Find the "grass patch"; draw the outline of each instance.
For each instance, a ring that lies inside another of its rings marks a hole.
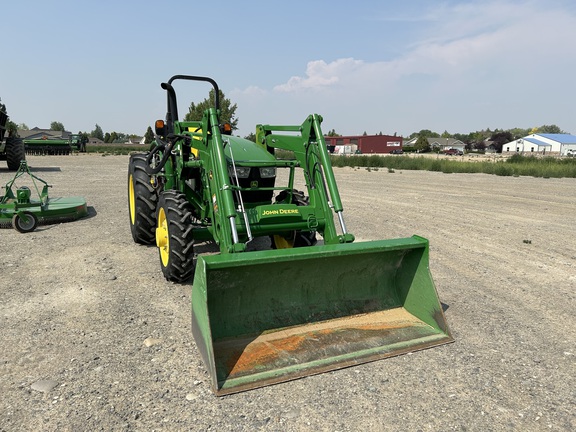
[[[395,156],[376,156],[354,155],[349,157],[337,156],[331,156],[332,166],[337,167],[387,168],[389,170],[421,170],[448,173],[482,173],[503,176],[527,176],[547,178],[576,178],[576,158],[554,158],[550,157],[540,158],[515,155],[504,161],[491,162],[493,161],[471,162],[421,157]]]
[[[524,156],[516,153],[505,161],[491,162],[493,161],[471,162],[421,157],[397,156],[371,156],[365,155],[337,156],[331,155],[331,162],[334,167],[351,167],[356,168],[361,167],[371,171],[376,171],[380,168],[386,168],[390,174],[398,170],[421,170],[448,173],[482,173],[503,176],[528,176],[546,178],[576,178],[576,158],[564,158]],[[144,152],[148,151],[148,146],[125,145],[120,144],[116,145],[87,145],[87,153],[99,153],[103,155],[127,155],[134,152]],[[278,150],[277,157],[283,158],[292,158],[294,153]]]
[[[86,148],[87,153],[93,153],[107,155],[127,155],[134,152],[146,152],[149,147],[147,146],[124,145],[120,144],[114,144],[112,145],[87,145]]]

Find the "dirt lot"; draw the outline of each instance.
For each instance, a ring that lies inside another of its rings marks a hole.
[[[555,179],[359,169],[336,169],[349,230],[362,240],[422,235],[431,241],[431,269],[456,343],[419,352],[221,398],[212,395],[207,376],[190,333],[190,286],[168,283],[162,277],[155,248],[134,245],[129,232],[126,198],[127,156],[84,155],[55,157],[28,157],[35,174],[53,184],[51,196],[85,196],[92,216],[72,223],[44,226],[27,235],[8,229],[0,230],[2,288],[0,294],[0,431],[92,431],[99,430],[330,431],[576,431],[575,329],[576,251],[576,179]],[[0,167],[0,185],[12,178],[3,163]]]

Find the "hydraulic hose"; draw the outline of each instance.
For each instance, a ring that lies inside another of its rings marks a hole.
[[[191,141],[191,137],[187,135],[179,135],[171,133],[167,135],[167,143],[163,141],[156,135],[156,139],[160,144],[153,149],[148,155],[146,159],[146,172],[150,175],[154,175],[159,173],[162,169],[166,163],[170,155],[175,144],[178,139],[183,139],[186,145],[189,146]],[[151,166],[152,160],[155,154],[159,152],[159,151],[163,151],[163,156],[158,165],[153,168]]]
[[[148,155],[146,159],[146,171],[148,175],[154,175],[159,173],[162,169],[170,156],[172,149],[174,145],[174,142],[170,142],[167,144],[163,142],[157,138],[157,139],[161,144],[152,149]],[[163,150],[163,157],[155,167],[151,167],[152,160],[155,154]]]

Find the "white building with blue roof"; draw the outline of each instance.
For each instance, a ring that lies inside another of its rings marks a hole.
[[[546,155],[547,154],[566,156],[576,156],[576,136],[569,134],[533,134],[502,145],[502,153],[508,153],[512,152],[521,153],[529,153]]]

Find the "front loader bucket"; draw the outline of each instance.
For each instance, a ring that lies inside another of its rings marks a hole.
[[[411,238],[221,255],[202,256],[198,259],[192,294],[192,328],[197,346],[209,371],[214,392],[218,395],[233,393],[452,342],[451,336],[428,267],[428,240],[415,236]]]

